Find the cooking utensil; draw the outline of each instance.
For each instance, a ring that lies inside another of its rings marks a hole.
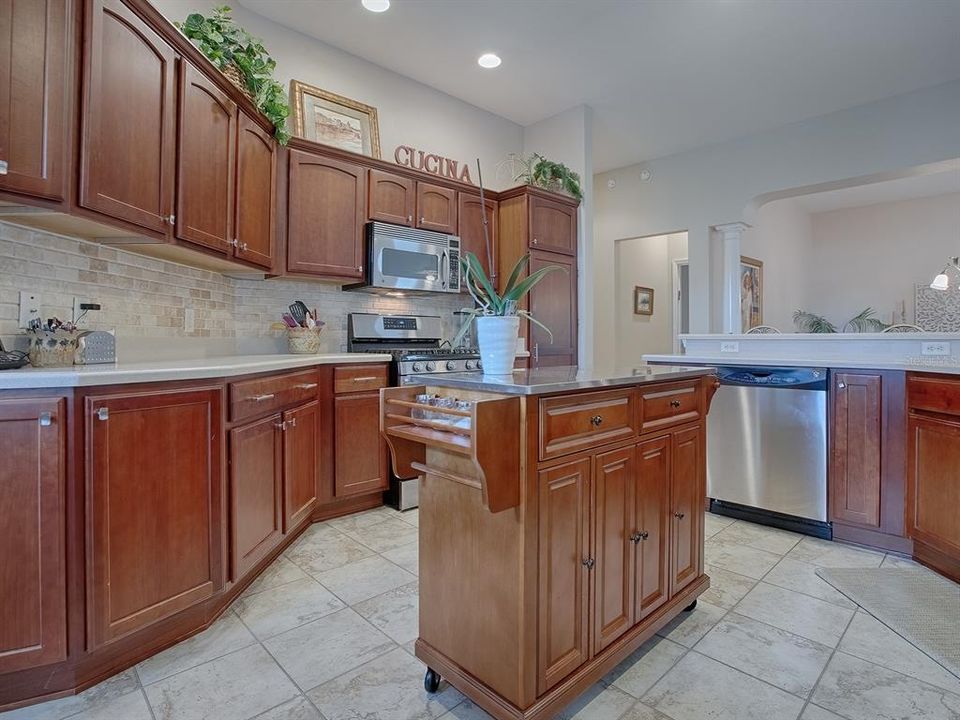
[[[283,313],[281,317],[286,326],[290,328],[295,328],[300,326],[292,316],[288,313]]]
[[[305,323],[307,311],[306,307],[301,301],[296,301],[288,307],[291,315],[300,327],[306,327]]]

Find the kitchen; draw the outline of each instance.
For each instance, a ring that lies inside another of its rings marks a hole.
[[[180,0],[67,0],[1,6],[5,87],[20,88],[1,105],[0,335],[15,366],[25,350],[39,366],[0,371],[0,441],[8,458],[0,530],[7,557],[0,599],[9,622],[0,631],[0,706],[12,717],[557,717],[755,717],[853,718],[882,716],[884,692],[849,694],[839,689],[851,674],[871,674],[915,703],[916,717],[954,717],[960,692],[946,661],[914,635],[908,640],[814,573],[819,568],[927,564],[956,579],[955,527],[934,508],[919,527],[891,504],[908,476],[890,470],[900,426],[884,421],[880,467],[869,453],[853,453],[846,522],[831,518],[833,543],[697,509],[723,392],[712,381],[720,353],[691,343],[724,332],[739,236],[724,231],[754,198],[787,188],[929,170],[960,155],[948,118],[959,97],[947,43],[953,5],[926,3],[906,14],[935,56],[853,107],[823,101],[814,113],[768,116],[747,142],[736,120],[647,147],[621,131],[618,146],[592,141],[610,111],[590,108],[583,78],[571,75],[553,111],[518,110],[523,91],[489,88],[520,68],[503,48],[504,67],[449,64],[458,86],[413,65],[464,54],[451,39],[400,59],[377,56],[424,19],[476,28],[477,55],[490,49],[479,36],[505,9],[478,3],[471,9],[357,0],[303,14],[295,4],[244,0],[232,15],[276,55],[276,79],[290,82],[289,140],[262,111],[191,42],[190,12],[214,16],[209,3]],[[612,367],[614,240],[678,230],[689,232],[691,335],[677,369]],[[821,366],[903,374],[866,390],[903,403],[903,426],[920,427],[929,462],[947,463],[918,488],[950,501],[952,367],[930,387],[915,349],[865,365],[835,365],[873,353],[857,348],[817,362]],[[469,252],[504,295],[514,266],[530,254],[528,273],[542,278],[520,306],[550,330],[528,322],[497,360],[518,368],[509,381],[486,380],[481,317],[464,349],[455,337],[473,303],[477,276],[456,262]],[[586,2],[557,13],[555,32],[575,33],[596,20],[595,39],[614,36],[650,6],[609,8],[597,18]],[[651,506],[631,485],[658,469],[664,486],[685,489],[656,511],[663,536],[634,524]],[[461,616],[450,598],[495,579],[504,603]],[[492,638],[518,633],[501,667],[483,654],[475,627],[487,611]],[[647,605],[631,589],[649,553],[665,584]],[[845,152],[816,158],[786,125],[805,117],[796,134],[848,144]],[[538,539],[554,509],[584,532]],[[626,493],[601,516],[587,500],[603,486]],[[746,3],[759,27],[804,11],[784,6],[766,19],[760,4]],[[864,53],[889,45],[878,37],[898,25],[879,9],[877,28]],[[920,141],[880,153],[871,139],[885,133]],[[533,4],[513,10],[520,26],[545,19]],[[717,8],[706,2],[695,18],[708,38]],[[539,478],[558,491],[556,505],[537,505]],[[751,365],[797,356],[772,352],[742,353]],[[505,562],[474,566],[482,540]],[[742,15],[727,31],[761,42]],[[544,86],[556,72],[527,57]],[[702,168],[738,167],[733,183]],[[863,130],[858,140],[842,136],[850,121]],[[443,271],[417,274],[424,257]],[[462,584],[450,568],[474,567]],[[539,588],[546,567],[559,584]],[[876,414],[849,418],[873,428]],[[689,77],[675,87],[702,92]]]

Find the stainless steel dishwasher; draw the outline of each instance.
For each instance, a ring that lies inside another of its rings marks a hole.
[[[821,368],[719,367],[720,384],[708,417],[707,484],[711,511],[826,538],[832,535],[827,518],[827,369]]]

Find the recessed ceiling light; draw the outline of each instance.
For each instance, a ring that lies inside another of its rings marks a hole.
[[[493,53],[485,53],[478,58],[478,64],[484,68],[490,69],[498,67],[502,61],[500,57]]]
[[[369,11],[376,13],[382,13],[389,9],[390,5],[390,0],[361,0],[363,7]]]

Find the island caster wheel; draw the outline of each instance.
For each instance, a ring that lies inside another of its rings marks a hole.
[[[441,677],[437,672],[430,668],[428,668],[425,674],[424,681],[424,687],[427,692],[431,694],[436,693],[439,688]]]
[[[697,606],[697,600],[695,599],[691,604],[684,608],[683,612],[690,612],[694,610]]]

